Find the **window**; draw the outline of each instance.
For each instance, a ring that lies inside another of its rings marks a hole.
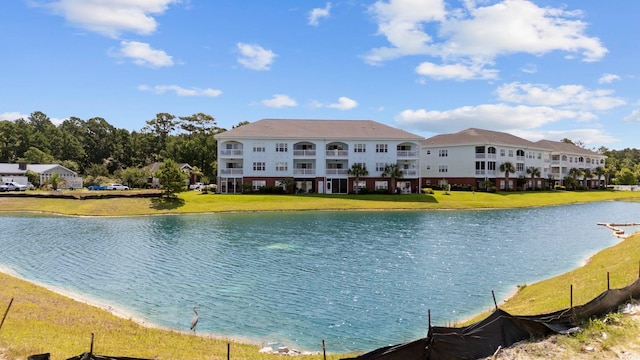
[[[485,170],[486,163],[483,161],[479,161],[475,162],[475,167],[476,171],[481,170]]]
[[[490,162],[487,162],[487,170],[494,171],[496,170],[496,162],[492,161],[488,161]]]
[[[254,191],[258,191],[261,188],[266,186],[266,180],[253,180],[252,183],[252,188]]]
[[[286,143],[276,143],[276,152],[288,152],[288,144]]]
[[[483,146],[476,146],[475,149],[475,153],[478,154],[484,154],[485,152],[485,147]]]
[[[430,149],[429,151],[428,149],[426,152],[427,155],[430,155],[431,153]]]
[[[500,156],[503,157],[505,156],[505,151],[506,150],[502,149],[500,151]]]
[[[494,154],[495,156],[496,152],[496,148],[491,146],[492,147],[488,147],[488,151],[486,151],[490,154]]]
[[[254,162],[253,165],[253,170],[256,171],[265,171],[265,162]]]
[[[509,150],[508,152],[508,156],[511,157],[513,157],[514,156],[513,151],[514,150]]]
[[[359,181],[354,181],[353,184],[353,191],[358,191],[362,189],[366,188],[366,182],[361,180]]]
[[[388,144],[376,144],[376,153],[387,153],[388,151]]]
[[[524,150],[518,149],[516,152],[516,156],[520,157],[524,157],[525,155],[525,154]]]
[[[253,148],[253,152],[265,152],[265,144],[263,143],[254,143]]]
[[[376,171],[379,172],[383,172],[385,169],[385,163],[376,163]]]
[[[448,155],[448,150],[446,149],[442,149],[440,150],[439,151],[439,155],[437,156],[442,157],[447,157]]]
[[[516,171],[524,171],[524,163],[516,163]]]
[[[366,144],[355,144],[354,147],[354,152],[357,153],[365,153],[366,151]]]
[[[540,153],[537,153],[537,159],[541,159],[542,157],[542,153],[538,152]]]
[[[375,181],[375,190],[387,190],[388,188],[388,182],[386,181]]]
[[[275,166],[275,170],[281,172],[288,171],[288,163],[286,162],[276,162]]]
[[[441,173],[447,173],[448,171],[448,165],[444,164],[446,165],[439,165],[439,167],[438,172]]]

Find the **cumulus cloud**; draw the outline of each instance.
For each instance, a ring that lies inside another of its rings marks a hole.
[[[170,66],[174,65],[172,57],[165,52],[161,50],[152,49],[148,43],[133,41],[122,41],[120,44],[120,50],[113,56],[128,58],[132,60],[135,64],[155,68]]]
[[[493,79],[497,78],[498,70],[486,69],[480,66],[474,65],[455,64],[443,65],[439,65],[429,62],[423,62],[416,68],[416,72],[421,75],[433,78],[438,80],[445,79],[463,80],[478,79]]]
[[[622,99],[611,96],[614,91],[601,89],[593,90],[589,90],[581,85],[563,85],[555,88],[542,84],[524,84],[517,82],[505,84],[498,88],[496,92],[500,100],[515,103],[532,105],[553,106],[561,107],[570,109],[597,110],[601,111],[624,105],[626,102]]]
[[[626,122],[636,122],[640,123],[640,110],[633,110],[632,113],[625,117],[624,120]]]
[[[586,35],[587,24],[581,20],[582,12],[550,7],[540,7],[528,0],[505,0],[483,7],[484,1],[464,1],[465,8],[455,9],[447,9],[443,0],[378,0],[369,8],[378,27],[378,34],[384,36],[389,45],[372,49],[365,55],[365,61],[371,64],[380,64],[388,60],[409,55],[423,55],[443,59],[442,71],[446,65],[459,63],[474,64],[479,68],[492,65],[498,56],[517,53],[540,55],[555,51],[563,51],[571,55],[580,54],[583,60],[588,62],[600,60],[608,51],[598,38]]]
[[[613,74],[604,74],[600,77],[599,82],[599,83],[603,84],[607,83],[607,84],[620,79],[620,76]]]
[[[151,92],[158,94],[163,94],[167,92],[172,92],[179,96],[187,96],[192,97],[197,96],[212,97],[216,97],[222,94],[221,90],[206,88],[205,89],[195,88],[187,89],[177,85],[157,85],[152,87],[145,85],[141,85],[137,88],[142,91]]]
[[[331,104],[325,104],[321,102],[315,101],[311,102],[311,106],[317,108],[330,108],[342,110],[350,110],[355,108],[358,106],[358,102],[354,100],[347,97],[339,97],[338,102]]]
[[[5,113],[0,113],[0,121],[5,120],[10,121],[14,121],[20,119],[27,119],[31,115],[27,114],[22,114],[18,112],[3,112]]]
[[[475,127],[502,131],[515,128],[532,129],[551,123],[567,119],[575,119],[585,116],[581,112],[557,109],[545,106],[526,106],[522,105],[514,106],[506,104],[487,104],[476,106],[466,106],[446,111],[429,111],[424,109],[410,110],[405,110],[396,116],[395,121],[402,126],[420,131],[437,132],[445,133],[458,131],[462,128]]]
[[[531,141],[546,140],[560,141],[566,138],[581,142],[588,146],[600,146],[604,144],[616,143],[620,140],[601,129],[592,129],[584,128],[582,129],[554,130],[543,131],[513,130],[508,132],[512,134],[527,139]]]
[[[265,49],[259,45],[242,43],[237,43],[237,49],[240,54],[240,56],[237,61],[242,65],[249,69],[261,71],[264,70],[269,70],[271,65],[277,56],[273,51]]]
[[[318,26],[319,24],[319,20],[330,16],[331,3],[329,1],[324,8],[315,8],[310,11],[308,19],[308,24],[312,26]]]
[[[272,98],[260,101],[262,104],[268,107],[278,108],[289,107],[293,107],[297,106],[296,101],[287,95],[281,94],[274,94]]]
[[[154,17],[165,12],[171,4],[179,3],[181,0],[117,0],[113,1],[95,0],[57,0],[41,5],[64,17],[67,21],[75,26],[107,36],[115,38],[124,32],[131,32],[143,35],[147,35],[156,31],[158,25]]]

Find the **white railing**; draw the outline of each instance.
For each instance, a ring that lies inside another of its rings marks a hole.
[[[316,155],[316,151],[314,150],[294,150],[293,153],[294,156],[314,156]]]
[[[294,174],[297,175],[314,175],[315,173],[315,169],[294,169]]]
[[[475,175],[485,175],[485,170],[480,169],[476,169],[475,171]]]
[[[397,151],[397,157],[417,157],[418,155],[417,151]]]
[[[326,150],[326,156],[331,157],[348,157],[348,151],[346,150]]]
[[[415,170],[410,170],[404,169],[400,171],[403,175],[403,177],[417,176],[417,171]]]
[[[348,174],[348,170],[346,169],[326,169],[326,174],[329,175],[346,175]]]
[[[483,159],[485,158],[485,154],[481,153],[476,153],[475,156],[476,159]]]
[[[243,154],[243,150],[241,149],[222,149],[224,150],[220,150],[221,156],[242,156]]]
[[[242,175],[243,173],[243,169],[233,168],[229,168],[231,169],[222,169],[221,172],[222,175]]]

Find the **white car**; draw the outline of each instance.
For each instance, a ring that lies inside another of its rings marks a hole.
[[[203,184],[199,182],[196,182],[196,183],[189,185],[189,189],[192,190],[197,190],[202,188],[203,186]]]
[[[6,186],[6,190],[2,190],[5,191],[26,191],[28,186],[26,185],[19,184],[15,182],[4,182],[3,187],[4,189]]]
[[[121,184],[112,183],[114,184],[110,184],[107,186],[107,190],[129,190],[129,187]]]

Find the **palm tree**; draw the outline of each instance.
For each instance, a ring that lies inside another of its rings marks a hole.
[[[364,163],[354,163],[351,167],[347,172],[349,176],[351,176],[355,177],[355,193],[358,194],[360,189],[359,183],[360,179],[360,177],[364,177],[369,175],[369,173]]]
[[[599,166],[594,169],[595,176],[596,174],[598,181],[598,187],[602,186],[601,185],[601,178],[603,174],[604,176],[605,170],[602,166]]]
[[[568,177],[570,177],[572,181],[571,180],[571,185],[573,189],[575,189],[577,182],[577,178],[583,174],[582,170],[581,170],[577,168],[571,168],[568,173]]]
[[[526,173],[531,176],[531,180],[532,188],[535,188],[534,182],[534,178],[540,177],[541,173],[540,169],[532,166],[533,167],[529,167],[526,169]]]
[[[590,180],[593,176],[592,170],[587,168],[582,171],[583,178],[584,180],[584,184],[585,188],[589,188],[588,180]]]
[[[403,177],[403,174],[398,164],[386,164],[381,176],[384,177],[389,177],[391,182],[391,194],[395,194],[396,181],[395,180]]]
[[[505,173],[505,188],[508,188],[508,180],[510,173],[512,173],[516,171],[515,167],[514,166],[511,162],[505,162],[500,165],[500,171]]]
[[[61,175],[57,173],[53,173],[51,177],[47,180],[47,183],[51,186],[54,191],[57,191],[59,186],[67,182],[66,181],[66,180],[60,176]]]

